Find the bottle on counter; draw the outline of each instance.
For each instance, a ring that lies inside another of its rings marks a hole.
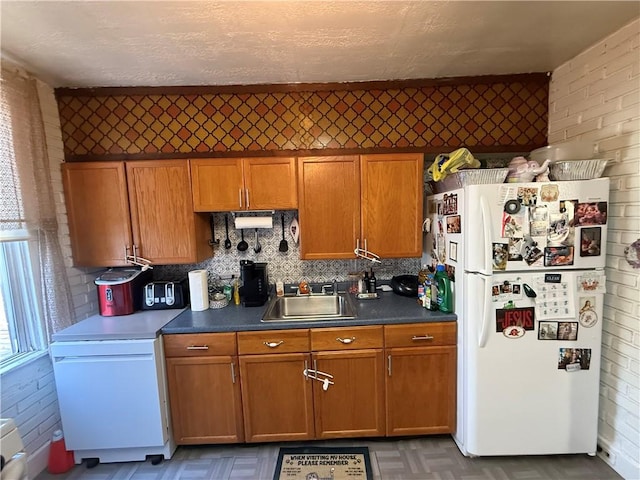
[[[364,273],[363,282],[363,291],[360,293],[368,293],[369,291],[369,275],[367,271],[365,269]]]
[[[451,282],[445,270],[445,265],[438,265],[436,270],[435,279],[437,286],[437,302],[439,310],[446,313],[453,313],[453,303]]]
[[[374,273],[373,269],[371,267],[368,281],[367,290],[370,293],[376,293],[377,284],[377,280]]]
[[[276,291],[276,295],[277,297],[281,297],[284,296],[284,284],[282,280],[278,279],[276,282],[276,286],[275,287]]]
[[[233,296],[235,305],[240,305],[240,298],[239,287],[239,283],[238,279],[236,279],[234,285]]]
[[[438,288],[436,279],[434,274],[429,274],[430,282],[430,310],[434,311],[439,310],[438,301]]]
[[[417,289],[418,302],[421,306],[426,307],[426,298],[425,300],[426,295],[425,284],[423,283],[418,282],[418,291]]]

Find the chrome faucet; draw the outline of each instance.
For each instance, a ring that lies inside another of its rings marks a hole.
[[[333,295],[338,295],[338,281],[339,280],[335,279],[333,281]]]

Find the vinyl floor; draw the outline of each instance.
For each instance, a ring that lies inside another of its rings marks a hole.
[[[450,436],[429,436],[398,439],[363,439],[238,445],[208,446],[180,446],[172,458],[154,466],[149,462],[135,462],[100,464],[90,470],[84,465],[77,465],[67,474],[53,475],[43,471],[35,480],[272,480],[280,446],[324,445],[329,446],[368,446],[375,480],[612,480],[622,478],[600,458],[578,455],[467,458],[462,455]]]

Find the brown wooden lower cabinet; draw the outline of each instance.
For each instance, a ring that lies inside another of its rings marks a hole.
[[[167,378],[173,435],[177,444],[239,443],[244,441],[241,394],[236,349],[235,333],[224,333],[220,334],[200,334],[164,335],[164,342]]]
[[[451,433],[455,431],[456,411],[456,323],[432,323],[379,326],[324,328],[242,332],[236,333],[165,335],[165,351],[174,438],[178,444],[290,441],[296,440]],[[333,383],[324,388],[323,382],[309,378],[315,372],[320,379],[328,378]]]
[[[382,348],[362,350],[318,352],[312,353],[313,369],[331,374],[333,383],[324,390],[322,382],[313,381],[315,424],[316,438],[367,437],[385,435],[384,383],[384,364]]]
[[[244,441],[239,378],[234,370],[237,366],[237,357],[215,357],[167,358],[167,372],[172,419],[173,433],[177,444],[239,443]]]
[[[301,353],[276,353],[276,354],[240,356],[240,368],[245,426],[245,438],[247,442],[258,442],[301,440],[314,439],[312,390],[311,381],[303,377],[303,372],[309,364],[309,354]]]
[[[455,372],[456,358],[456,346],[451,346],[438,347],[399,348],[386,351],[390,365],[385,387],[387,406],[387,436],[453,433],[455,429],[456,414],[455,379],[449,372]]]
[[[387,436],[453,433],[456,427],[456,323],[443,323],[385,326],[385,341],[387,360],[387,372],[385,385],[386,403]]]

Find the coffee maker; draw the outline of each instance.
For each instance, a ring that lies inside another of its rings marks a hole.
[[[242,286],[240,292],[242,299],[242,304],[246,307],[261,306],[265,304],[269,296],[269,287],[266,263],[258,263],[248,260],[240,260]]]

